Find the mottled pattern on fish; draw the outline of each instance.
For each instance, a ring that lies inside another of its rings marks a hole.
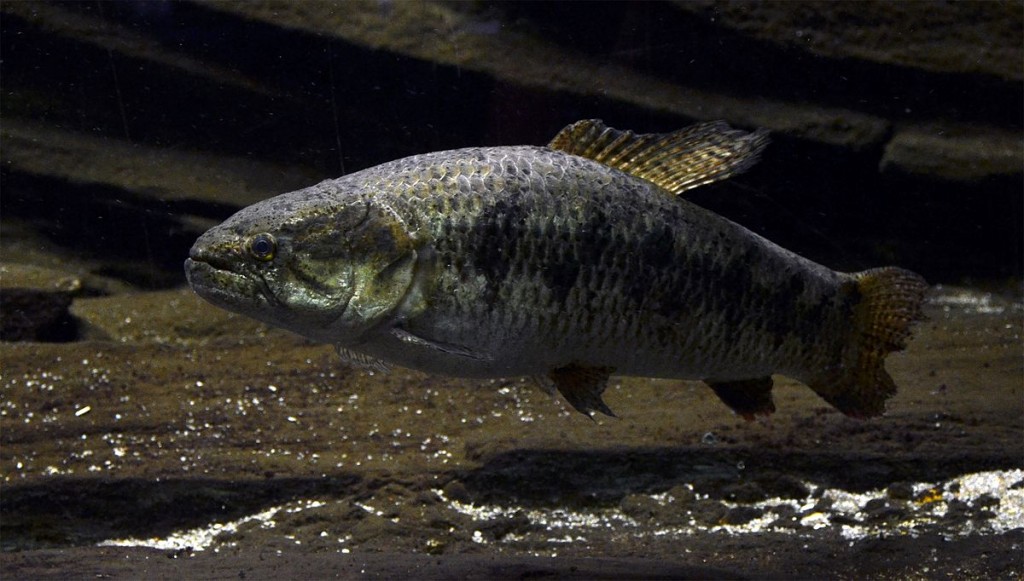
[[[488,377],[530,375],[556,387],[579,411],[611,413],[599,397],[610,374],[703,379],[737,412],[749,416],[773,411],[770,374],[780,373],[799,378],[847,414],[876,415],[896,388],[882,366],[885,355],[904,346],[926,286],[915,274],[892,268],[843,275],[791,253],[736,224],[674,195],[747,169],[767,142],[762,133],[740,133],[720,124],[707,124],[664,135],[634,135],[588,121],[569,126],[547,147],[472,148],[419,155],[387,163],[249,207],[198,240],[187,267],[194,288],[213,302],[320,340],[332,341],[350,362],[380,368],[393,364],[449,375]]]
[[[359,177],[360,187],[394,209],[412,230],[431,242],[440,266],[424,312],[408,321],[408,330],[447,343],[470,345],[500,360],[467,365],[462,371],[477,374],[531,375],[571,363],[609,363],[622,374],[720,379],[799,370],[822,349],[836,348],[821,343],[823,325],[848,318],[850,305],[833,305],[850,298],[839,293],[843,276],[798,257],[693,204],[672,197],[650,183],[588,160],[537,146],[467,149],[416,156],[379,166]],[[448,361],[433,359],[416,365],[444,373]]]

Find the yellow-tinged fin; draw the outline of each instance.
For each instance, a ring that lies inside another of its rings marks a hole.
[[[767,132],[762,129],[749,133],[731,128],[723,121],[703,123],[665,134],[637,134],[608,127],[599,120],[582,120],[567,126],[558,133],[547,147],[593,160],[651,182],[676,195],[699,186],[726,179],[748,169],[758,161],[761,152],[768,143]]]
[[[884,411],[885,400],[896,393],[896,385],[883,366],[888,353],[904,349],[911,334],[911,325],[922,318],[921,306],[928,286],[924,279],[915,273],[894,267],[867,270],[853,275],[859,300],[854,308],[850,323],[849,339],[835,368],[808,381],[808,385],[826,400],[847,415],[860,418],[881,415]]]
[[[586,366],[573,363],[569,365],[553,369],[548,373],[548,377],[563,396],[576,410],[590,417],[596,412],[600,412],[608,416],[615,417],[615,415],[602,400],[602,394],[606,387],[608,378],[614,372],[614,368],[597,366]]]

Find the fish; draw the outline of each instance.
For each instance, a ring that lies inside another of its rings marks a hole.
[[[796,378],[845,415],[862,418],[880,415],[897,387],[883,365],[888,354],[906,348],[928,287],[921,276],[896,266],[841,273],[784,249],[738,224],[687,200],[685,192],[735,176],[755,165],[769,141],[766,130],[740,131],[721,121],[701,123],[668,133],[639,134],[590,119],[565,126],[547,146],[474,147],[414,155],[332,179],[248,206],[197,238],[184,265],[193,291],[214,305],[334,346],[346,364],[383,371],[398,366],[446,376],[482,378],[529,377],[585,415],[615,415],[602,399],[611,375],[701,380],[733,411],[747,420],[774,413],[773,374]]]

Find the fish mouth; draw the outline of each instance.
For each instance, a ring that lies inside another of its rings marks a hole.
[[[192,253],[191,257],[185,260],[184,267],[187,281],[193,290],[201,297],[217,306],[235,311],[261,302],[262,293],[259,287],[250,277],[233,271],[227,261]]]
[[[235,266],[229,258],[225,254],[233,254],[237,255],[237,252],[230,250],[215,251],[212,244],[202,244],[202,239],[191,247],[188,257],[185,262],[187,274],[196,264],[204,264],[212,268],[222,271],[231,272],[235,272]]]

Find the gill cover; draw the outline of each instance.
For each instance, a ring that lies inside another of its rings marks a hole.
[[[345,239],[343,243],[347,250],[352,285],[354,292],[345,310],[333,326],[334,343],[343,343],[357,337],[380,323],[387,322],[409,294],[413,285],[418,256],[417,245],[400,216],[388,206],[378,201],[368,201],[364,218],[352,228],[340,233]]]

